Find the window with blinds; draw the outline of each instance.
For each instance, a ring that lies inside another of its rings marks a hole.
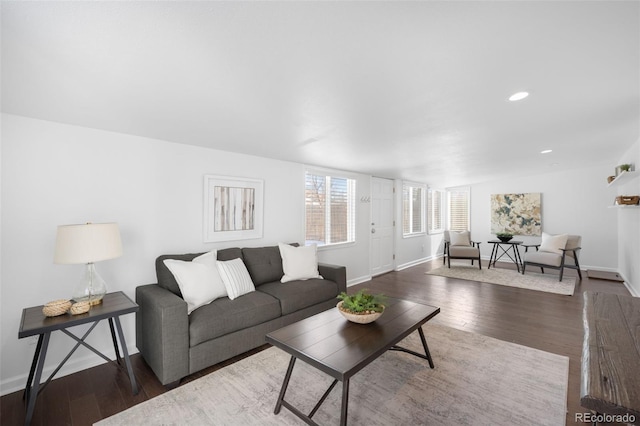
[[[407,183],[403,183],[403,199],[402,203],[403,231],[403,236],[408,236],[425,232],[425,186],[416,184]]]
[[[468,188],[460,189],[447,190],[448,208],[448,229],[452,231],[463,231],[470,230],[470,193]]]
[[[305,172],[305,207],[306,223],[305,244],[327,245],[351,242],[355,241],[355,195],[356,181],[350,178],[331,176],[319,173]]]
[[[444,231],[444,201],[443,203],[444,195],[444,190],[429,189],[428,194],[427,206],[428,226],[428,234],[440,233]]]

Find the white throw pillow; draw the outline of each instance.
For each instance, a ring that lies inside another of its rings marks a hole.
[[[255,286],[244,263],[240,258],[227,261],[217,261],[216,264],[227,291],[229,299],[233,300],[238,297],[251,292],[255,291]]]
[[[227,291],[215,265],[215,260],[218,253],[214,250],[197,257],[190,262],[172,259],[164,259],[164,263],[174,276],[184,299],[188,306],[188,314],[199,307],[207,304],[218,298],[227,296]]]
[[[463,231],[461,232],[451,232],[449,233],[450,239],[450,244],[453,246],[469,246],[471,245],[470,238],[470,233],[467,231]]]
[[[542,241],[539,250],[545,252],[549,252],[558,254],[562,254],[562,250],[566,247],[567,240],[568,238],[568,234],[554,235],[547,234],[543,232],[542,235]]]
[[[315,244],[308,246],[295,247],[287,244],[279,243],[279,248],[283,263],[283,268],[284,274],[281,280],[282,283],[296,280],[319,279],[323,279],[318,270],[317,251],[317,245]]]

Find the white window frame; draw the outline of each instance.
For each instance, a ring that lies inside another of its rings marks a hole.
[[[325,188],[331,188],[331,178],[347,179],[347,241],[342,241],[334,243],[330,242],[331,236],[331,203],[325,201],[325,239],[325,243],[317,243],[318,249],[324,249],[334,247],[354,244],[356,240],[356,186],[357,182],[356,177],[350,174],[333,170],[329,170],[312,168],[306,168],[304,176],[305,195],[304,197],[305,223],[304,227],[305,245],[309,245],[306,239],[307,235],[307,222],[306,217],[307,213],[306,196],[306,178],[307,174],[325,177]]]
[[[416,182],[403,181],[402,192],[402,221],[403,219],[402,228],[403,238],[407,238],[426,234],[426,209],[427,187],[425,184],[415,183]],[[411,230],[405,233],[404,212],[405,201],[409,203],[409,216],[408,220],[410,229],[412,225],[414,217],[413,215],[414,211],[412,192],[414,190],[419,190],[422,192],[420,210],[421,219],[420,217],[421,230]],[[405,189],[409,189],[409,195],[408,200],[405,200]]]
[[[446,230],[452,230],[451,221],[452,223],[451,204],[451,193],[467,193],[467,227],[463,230],[471,231],[470,227],[471,227],[470,205],[471,201],[470,187],[457,187],[455,188],[449,188],[446,190],[447,198],[447,219]]]
[[[428,234],[438,234],[443,233],[445,229],[445,202],[444,204],[445,198],[445,191],[441,189],[428,188],[427,209],[427,230]],[[433,203],[428,202],[435,196],[439,197],[440,201],[440,211],[438,212],[433,211]],[[433,227],[435,221],[436,215],[440,215],[439,216],[440,227],[436,228]]]

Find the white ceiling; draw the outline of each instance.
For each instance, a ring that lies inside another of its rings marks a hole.
[[[96,2],[44,2],[2,1],[2,112],[182,143],[446,186],[466,184],[511,176],[606,164],[614,166],[620,155],[640,138],[640,3],[607,1],[335,2]],[[520,102],[507,102],[508,95],[525,89],[532,96]],[[553,149],[552,154],[540,155],[542,149]]]

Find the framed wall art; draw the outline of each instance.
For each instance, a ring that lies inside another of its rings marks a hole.
[[[499,232],[508,232],[516,235],[541,236],[541,193],[516,193],[514,194],[491,194],[491,232],[495,234]]]
[[[215,242],[261,238],[263,234],[263,181],[258,179],[205,175],[204,180],[204,233],[203,238],[204,242]]]

